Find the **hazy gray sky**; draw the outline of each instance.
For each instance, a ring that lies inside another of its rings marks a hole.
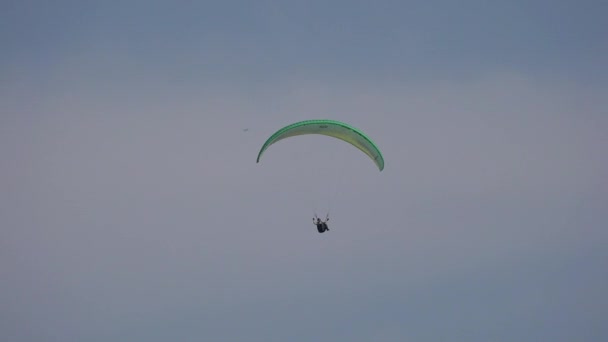
[[[608,157],[608,62],[606,1],[324,1],[2,1],[0,12],[0,341],[608,341],[608,229]],[[272,146],[259,164],[254,163],[260,146],[274,131],[293,122],[316,117],[344,121],[365,131],[382,148],[387,166],[382,173],[361,153],[347,144],[325,137],[297,137]],[[330,232],[319,235],[310,221],[314,210],[322,215],[331,208]]]

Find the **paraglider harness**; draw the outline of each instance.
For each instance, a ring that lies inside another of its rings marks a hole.
[[[321,221],[320,218],[318,218],[316,214],[315,214],[313,218],[313,224],[315,224],[319,233],[324,233],[325,231],[329,231],[329,229],[327,223],[326,223],[329,219],[329,214],[327,214],[326,219],[325,221]]]

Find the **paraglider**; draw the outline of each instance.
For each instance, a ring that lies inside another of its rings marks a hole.
[[[259,163],[262,156],[267,149],[272,145],[284,139],[296,136],[314,134],[329,136],[346,142],[357,148],[369,157],[381,172],[384,168],[384,160],[381,152],[374,142],[360,130],[343,122],[332,120],[318,119],[320,120],[307,120],[294,123],[280,129],[273,134],[265,141],[258,154],[256,162]],[[315,215],[313,222],[317,228],[319,233],[323,233],[329,230],[327,223],[329,219],[329,213],[325,221],[323,221]]]
[[[323,221],[315,215],[315,217],[313,217],[313,224],[316,225],[317,228],[319,233],[324,233],[325,231],[329,231],[328,224],[327,226],[327,221],[329,221],[329,216],[328,218],[327,216],[325,221]]]

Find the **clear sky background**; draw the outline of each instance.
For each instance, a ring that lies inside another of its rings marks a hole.
[[[0,341],[608,341],[608,156],[608,1],[214,1],[8,1],[0,2]],[[274,131],[293,122],[316,117],[344,121],[365,131],[383,151],[387,167],[380,173],[366,156],[345,143],[325,137],[297,137],[272,146],[259,164],[254,163],[260,146]],[[321,216],[331,208],[330,232],[319,235],[310,220],[315,209]]]

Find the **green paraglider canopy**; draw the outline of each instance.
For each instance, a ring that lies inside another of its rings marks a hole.
[[[304,120],[306,121],[297,122],[280,129],[269,138],[264,144],[258,154],[257,161],[259,163],[261,157],[268,147],[281,140],[294,136],[312,134],[320,134],[336,138],[344,141],[356,147],[367,155],[376,165],[381,172],[384,167],[384,160],[380,150],[373,141],[360,130],[347,124],[338,121],[330,120]]]

